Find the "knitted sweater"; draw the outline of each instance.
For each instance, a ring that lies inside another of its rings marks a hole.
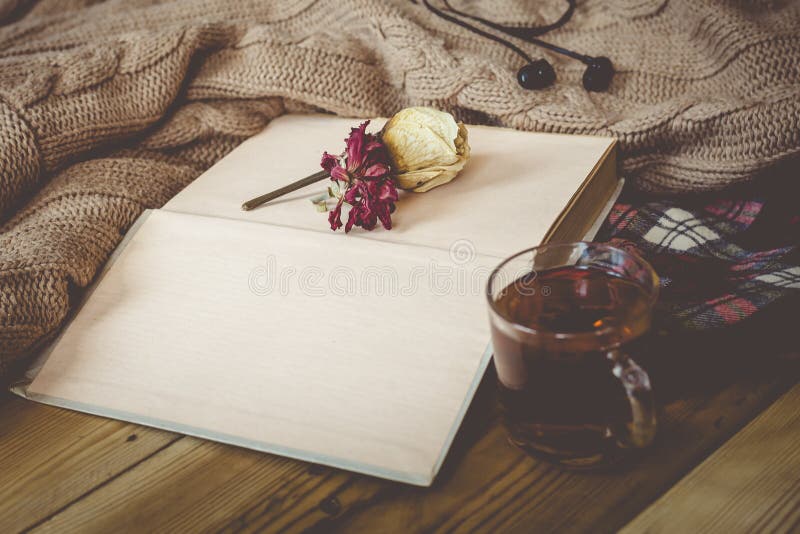
[[[428,105],[451,111],[460,119],[530,130],[615,136],[621,141],[624,174],[640,189],[668,193],[709,191],[748,181],[797,160],[800,149],[800,7],[797,2],[759,0],[584,0],[566,26],[546,36],[548,40],[583,53],[610,56],[618,72],[608,93],[587,93],[579,84],[584,65],[522,43],[533,57],[546,57],[556,68],[558,83],[544,91],[526,91],[517,85],[515,75],[523,61],[510,50],[432,16],[418,1],[395,0],[0,0],[0,374],[57,332],[81,292],[143,209],[158,207],[231,149],[282,113],[318,110],[353,116],[386,116],[408,105]],[[562,0],[452,0],[455,6],[500,22],[529,25],[545,24],[557,19],[567,4]]]

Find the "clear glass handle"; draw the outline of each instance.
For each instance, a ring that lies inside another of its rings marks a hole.
[[[633,419],[620,430],[613,433],[619,445],[624,448],[641,448],[650,445],[655,437],[657,426],[656,411],[653,393],[648,374],[630,358],[620,351],[615,349],[609,352],[606,357],[613,363],[612,372],[621,382],[626,392],[630,405]]]

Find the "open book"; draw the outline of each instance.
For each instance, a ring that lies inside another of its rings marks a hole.
[[[33,400],[415,484],[428,486],[435,477],[491,356],[484,285],[492,268],[508,255],[544,241],[590,238],[618,192],[614,139],[529,133],[489,127],[469,126],[472,158],[456,180],[426,193],[401,193],[391,231],[354,229],[349,235],[328,229],[327,214],[316,211],[309,200],[327,188],[324,181],[252,211],[240,211],[241,202],[314,172],[322,151],[338,152],[355,119],[309,115],[281,117],[227,156],[159,210],[147,211],[132,227],[62,334],[41,356],[14,392]],[[370,130],[377,131],[383,123],[375,120]]]

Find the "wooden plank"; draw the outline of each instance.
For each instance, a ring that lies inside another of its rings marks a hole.
[[[648,508],[624,529],[622,533],[657,532],[800,532],[800,385],[797,385],[777,401]]]
[[[9,395],[0,399],[0,532],[17,532],[33,525],[74,502],[103,483],[180,438],[173,434],[41,405]]]
[[[74,531],[93,532],[135,528],[146,531],[182,530],[273,531],[316,529],[323,531],[396,531],[495,530],[512,531],[549,530],[609,532],[620,528],[718,445],[794,383],[797,372],[717,372],[712,368],[707,375],[721,380],[700,380],[701,391],[668,402],[658,443],[633,466],[605,473],[570,473],[521,453],[507,443],[503,428],[498,424],[492,374],[488,374],[439,477],[432,488],[416,488],[189,438],[165,448],[49,518],[35,530],[50,532]]]

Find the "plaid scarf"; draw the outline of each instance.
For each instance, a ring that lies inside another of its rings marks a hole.
[[[626,191],[615,206],[600,232],[598,239],[637,253],[651,263],[661,278],[661,293],[655,319],[689,331],[707,331],[739,323],[779,300],[800,295],[800,219],[800,205],[797,201],[794,184],[785,185],[760,194],[744,190],[695,199],[667,200],[644,197],[634,192]]]

